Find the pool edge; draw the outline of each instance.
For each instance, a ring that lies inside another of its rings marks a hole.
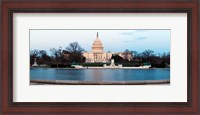
[[[170,84],[170,80],[150,80],[134,81],[101,81],[97,82],[85,81],[65,80],[45,80],[37,79],[35,80],[30,80],[30,85],[38,85],[47,84],[62,85],[141,85],[156,84]]]

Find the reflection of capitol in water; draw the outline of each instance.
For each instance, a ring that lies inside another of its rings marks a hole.
[[[99,70],[95,70],[97,71],[92,71],[91,73],[93,77],[94,75],[93,80],[100,81],[102,80],[103,72]]]
[[[108,52],[104,52],[103,48],[104,48],[102,43],[99,37],[98,33],[97,31],[97,35],[96,38],[93,43],[92,46],[92,51],[90,52],[83,52],[83,55],[86,59],[86,61],[84,62],[95,63],[97,62],[104,63],[110,62],[113,54],[116,54],[122,57],[123,58],[125,57],[123,53],[119,52],[119,53]],[[130,59],[133,57],[129,56]]]

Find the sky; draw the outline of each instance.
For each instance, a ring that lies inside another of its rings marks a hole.
[[[100,40],[102,41],[105,53],[109,51],[114,52],[122,52],[126,49],[133,51],[142,52],[145,50],[150,49],[159,54],[166,53],[170,52],[170,31],[169,29],[149,30],[151,29],[145,30],[142,29],[138,30],[107,30],[100,30],[94,29],[92,30],[30,30],[30,50],[46,50],[48,54],[51,54],[50,51],[51,48],[57,48],[62,47],[62,49],[65,49],[69,44],[70,43],[74,42],[78,42],[82,48],[86,51],[91,51],[92,44],[96,37],[97,33],[98,32]]]

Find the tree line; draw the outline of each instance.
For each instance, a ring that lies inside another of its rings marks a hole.
[[[34,59],[36,58],[39,65],[44,65],[42,64],[52,67],[62,67],[69,66],[73,63],[81,63],[85,62],[85,58],[82,55],[82,51],[84,51],[84,49],[80,46],[78,42],[72,42],[74,43],[70,43],[65,49],[62,49],[62,47],[56,48],[52,48],[50,49],[51,55],[48,55],[46,51],[44,50],[31,50],[30,55],[30,64],[32,65],[34,63]]]
[[[36,50],[38,49],[32,50],[30,52],[30,64],[31,66],[34,62],[35,57],[36,58],[39,65],[43,65],[51,67],[69,67],[73,64],[81,64],[85,63],[85,58],[82,54],[82,53],[84,50],[80,45],[78,42],[72,42],[74,43],[70,43],[65,49],[61,48],[63,47],[53,48],[50,49],[51,55],[50,54],[49,56],[45,50]],[[114,59],[116,64],[121,64],[124,66],[140,66],[146,64],[151,64],[152,67],[168,67],[170,64],[170,53],[156,54],[151,50],[149,49],[144,51],[140,53],[136,51],[131,51],[127,49],[123,52],[122,51],[123,56],[124,57],[122,57],[117,54],[113,54],[111,59]]]
[[[136,66],[147,65],[151,65],[152,67],[156,67],[160,68],[169,67],[170,65],[170,52],[161,54],[157,54],[152,50],[148,49],[140,53],[136,51],[130,51],[127,49],[122,53],[124,54],[124,58],[123,58],[118,55],[116,55],[112,56],[112,59],[114,59],[116,63],[117,63],[128,66]],[[131,56],[132,56],[134,57],[132,58],[127,58]]]

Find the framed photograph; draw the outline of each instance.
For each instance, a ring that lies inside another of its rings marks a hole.
[[[198,94],[199,86],[199,80],[198,68],[199,64],[198,53],[198,28],[199,20],[198,15],[199,2],[196,0],[159,1],[155,0],[129,1],[93,1],[87,0],[74,2],[70,1],[2,1],[1,60],[2,64],[1,69],[1,77],[2,114],[11,113],[17,114],[20,113],[34,114],[39,113],[63,114],[84,114],[100,113],[110,114],[114,113],[123,114],[157,114],[155,113],[164,114],[199,114],[198,105],[200,99]]]
[[[30,85],[43,85],[52,84],[56,85],[61,84],[70,85],[79,85],[83,84],[88,85],[92,84],[101,85],[123,85],[159,84],[170,84],[170,29],[134,29],[136,30],[128,29],[81,29],[83,30],[75,29],[30,29],[29,35],[30,37]],[[85,14],[82,18],[86,18],[89,14]],[[104,18],[108,21],[110,17],[107,16]],[[100,14],[102,19],[106,14]],[[50,48],[54,46],[60,47],[58,48]],[[165,45],[156,45],[159,43]],[[96,18],[95,14],[91,14]],[[97,23],[95,21],[89,23]],[[152,47],[156,51],[151,50]],[[38,50],[39,47],[43,50]],[[131,15],[135,15],[133,12]],[[115,14],[110,14],[114,16]],[[138,51],[133,51],[134,49]]]

